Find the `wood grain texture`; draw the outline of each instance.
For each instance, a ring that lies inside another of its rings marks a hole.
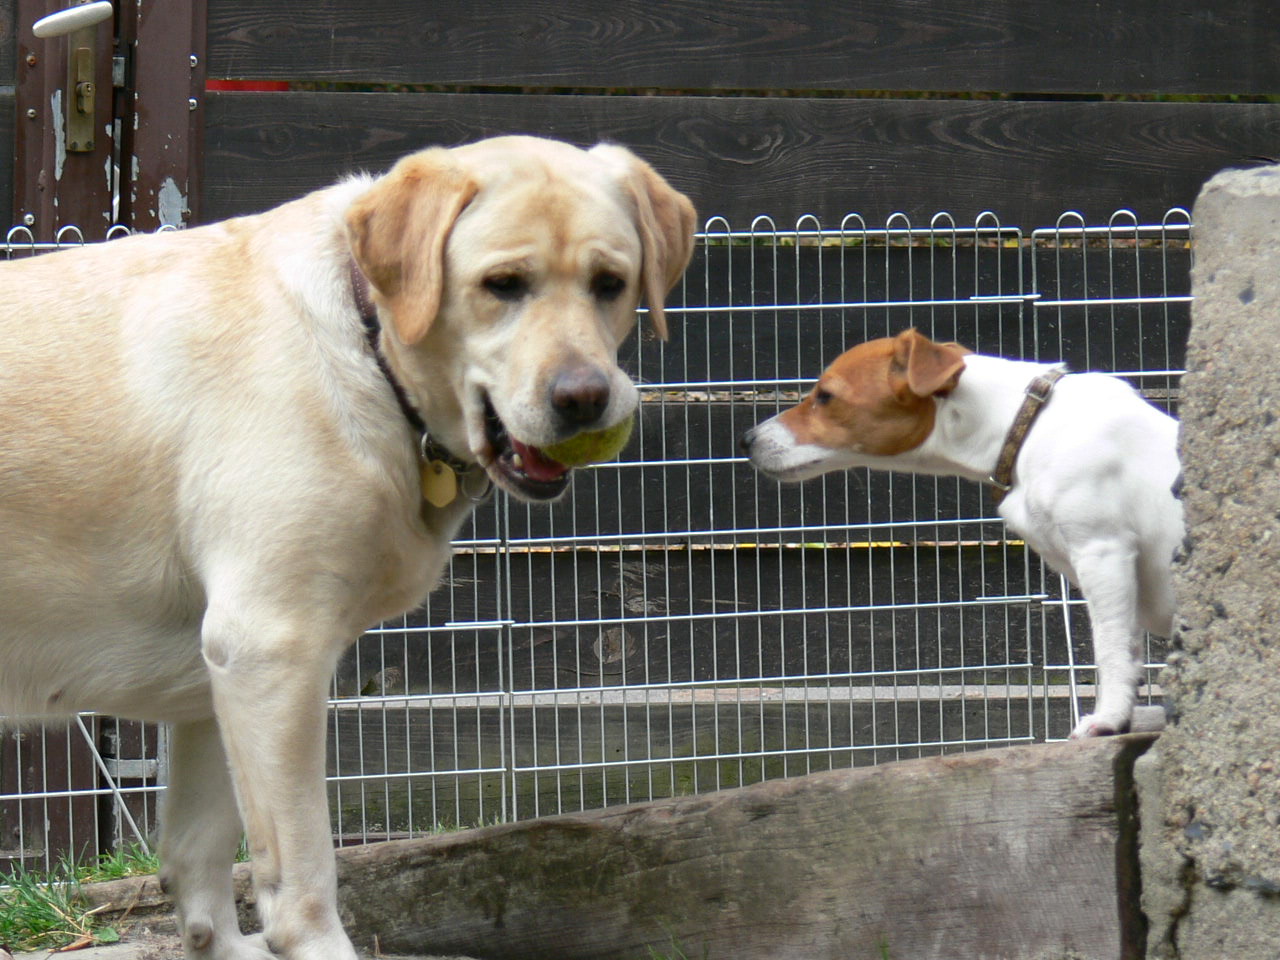
[[[133,32],[132,78],[134,93],[125,99],[127,113],[122,124],[121,148],[128,184],[121,190],[120,217],[136,230],[153,231],[163,225],[180,226],[197,219],[204,119],[200,112],[189,107],[205,91],[204,57],[191,54],[204,48],[205,0],[169,0],[161,5],[131,0],[120,0],[122,28]]]
[[[1280,8],[1267,0],[1223,0],[1210,6],[1191,0],[1131,0],[1123,4],[1071,4],[1048,0],[993,4],[959,0],[807,0],[786,4],[768,0],[665,0],[620,0],[603,6],[594,0],[520,0],[478,8],[462,0],[425,5],[415,0],[374,0],[356,5],[338,0],[283,5],[273,0],[210,0],[210,77],[512,86],[691,89],[1010,91],[1030,93],[1181,93],[1268,94],[1280,89],[1280,61],[1274,55]]]
[[[1034,591],[1037,570],[1022,580],[1023,547],[850,549],[816,546],[812,548],[642,551],[613,555],[581,550],[511,557],[509,572],[503,558],[455,559],[452,569],[460,581],[431,596],[430,612],[409,614],[409,627],[447,622],[453,601],[478,620],[508,617],[516,623],[501,646],[494,630],[455,630],[442,634],[380,634],[361,639],[343,658],[338,669],[338,693],[348,697],[365,688],[389,663],[402,672],[396,693],[449,695],[479,690],[600,690],[640,684],[683,686],[737,680],[750,684],[817,676],[864,677],[892,662],[896,671],[918,671],[922,683],[983,682],[983,677],[948,672],[963,664],[991,663],[990,682],[1026,682],[1026,670],[1000,670],[996,664],[1022,661],[1033,644],[1025,606],[976,602],[971,598]],[[1076,653],[1089,657],[1087,634],[1080,637]]]
[[[1123,930],[1138,919],[1138,903],[1117,898],[1117,857],[1135,857],[1132,832],[1121,831],[1115,769],[1129,766],[1151,739],[1140,736],[1023,747],[823,773],[734,790],[494,827],[447,836],[346,849],[340,855],[340,906],[355,937],[404,953],[463,952],[498,960],[629,960],[677,941],[688,955],[757,960],[792,957],[820,960],[878,956],[882,943],[893,956],[924,960],[963,957],[1018,958],[1070,955],[1083,958],[1133,957],[1122,945]]]
[[[0,0],[0,84],[6,85],[14,83],[15,71],[15,48],[16,44],[15,13],[17,0]],[[2,142],[13,142],[8,139]]]
[[[890,956],[920,960],[1057,958],[1137,960],[1132,928],[1141,921],[1136,898],[1122,898],[1116,874],[1136,864],[1135,800],[1129,787],[1132,764],[1153,740],[1148,734],[1020,747],[820,773],[737,789],[338,850],[339,900],[344,922],[358,944],[418,956],[454,952],[495,960],[637,960],[652,946],[665,957],[676,943],[689,957],[828,960]],[[108,923],[123,913],[164,929],[172,908],[152,876],[87,886],[82,893]],[[252,898],[247,863],[236,866],[236,895],[246,922]]]
[[[861,213],[873,227],[898,210],[923,224],[938,210],[948,210],[964,225],[986,209],[1021,227],[1050,225],[1064,209],[1103,219],[1120,206],[1157,220],[1169,206],[1190,206],[1203,182],[1220,168],[1252,165],[1280,144],[1280,104],[1016,102],[440,94],[221,93],[208,96],[204,217],[208,220],[265,209],[360,169],[381,171],[406,152],[433,144],[450,145],[501,133],[531,133],[587,144],[606,139],[631,146],[692,197],[701,215],[724,214],[743,227],[757,214],[770,214],[783,226],[809,213],[834,226],[847,212]]]
[[[6,230],[12,223],[12,205],[14,158],[12,150],[0,150],[0,222]],[[14,96],[12,92],[0,92],[0,144],[14,144],[14,113],[15,109]]]
[[[348,778],[330,782],[330,807],[337,831],[345,836],[375,840],[403,836],[425,824],[455,825],[489,822],[504,803],[528,817],[732,787],[833,769],[960,752],[945,744],[949,730],[984,731],[990,747],[1027,741],[1032,727],[1046,721],[1065,731],[1071,728],[1068,702],[1058,698],[1044,705],[1050,716],[1029,717],[1027,699],[890,698],[783,703],[779,688],[722,688],[695,691],[682,703],[498,709],[469,706],[404,709],[392,706],[383,711],[334,710],[330,719],[330,774]]]

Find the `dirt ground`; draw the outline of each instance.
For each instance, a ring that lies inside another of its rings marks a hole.
[[[87,960],[184,960],[180,939],[176,934],[156,932],[146,927],[136,927],[125,932],[120,943],[94,946],[75,950],[53,952],[48,950],[25,953],[9,954],[0,947],[0,960]],[[379,955],[368,960],[467,960],[467,958],[413,958]]]
[[[74,950],[53,951],[47,950],[13,954],[13,960],[45,960],[49,958],[64,958],[68,960],[184,960],[181,945],[178,935],[154,932],[144,927],[136,927],[125,932],[120,943],[100,945]],[[7,960],[8,954],[0,949],[0,960]]]

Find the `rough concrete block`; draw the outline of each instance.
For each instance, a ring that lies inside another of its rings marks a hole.
[[[1134,780],[1139,801],[1140,827],[1139,835],[1142,908],[1149,925],[1146,960],[1175,960],[1177,946],[1173,941],[1177,919],[1185,912],[1188,894],[1183,882],[1184,860],[1172,844],[1167,842],[1163,815],[1165,794],[1160,746],[1159,742],[1134,763]]]
[[[1280,166],[1220,174],[1206,185],[1193,211],[1196,230],[1193,320],[1181,409],[1181,446],[1188,541],[1174,571],[1179,623],[1164,679],[1177,717],[1161,740],[1165,841],[1185,860],[1178,908],[1163,947],[1171,957],[1245,960],[1280,956],[1280,366],[1275,353],[1280,334]]]

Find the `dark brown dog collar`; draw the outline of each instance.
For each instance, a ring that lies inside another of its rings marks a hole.
[[[992,498],[998,505],[1012,488],[1014,468],[1018,454],[1032,425],[1049,399],[1054,386],[1067,373],[1060,369],[1053,369],[1032,379],[1026,388],[1024,399],[1006,436],[995,467],[987,481],[992,487]]]
[[[350,266],[351,284],[355,303],[365,330],[366,340],[380,371],[390,386],[398,404],[416,439],[424,462],[438,461],[447,464],[460,474],[465,474],[472,465],[463,461],[433,439],[423,418],[408,396],[407,392],[392,371],[380,345],[381,325],[369,292],[369,282],[353,259]]]

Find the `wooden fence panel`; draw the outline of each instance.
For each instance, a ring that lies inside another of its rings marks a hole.
[[[416,0],[328,1],[282,5],[276,0],[209,0],[210,76],[268,79],[554,87],[694,89],[1001,91],[1056,93],[1270,94],[1280,90],[1280,63],[1273,41],[1280,29],[1280,7],[1267,0],[1129,0],[1122,4],[1077,4],[1046,0],[988,4],[962,0],[812,0],[785,4],[770,0],[682,0],[671,2],[620,0],[602,7],[596,0],[525,0],[479,7],[463,0],[425,5]]]
[[[16,0],[0,0],[0,84],[8,85],[14,83],[15,67],[15,14]]]
[[[14,158],[11,149],[0,149],[0,222],[7,231],[12,222],[12,191]],[[11,146],[14,141],[14,95],[9,92],[0,92],[0,143]]]
[[[16,0],[0,0],[0,146],[0,204],[0,221],[6,230],[11,221],[13,172],[14,116],[15,106],[13,88],[15,82],[16,44],[15,16]]]
[[[1050,225],[1063,210],[1074,209],[1095,220],[1125,206],[1145,218],[1159,218],[1170,205],[1190,206],[1204,180],[1224,167],[1252,165],[1275,155],[1280,138],[1280,104],[1125,102],[1048,102],[787,98],[631,97],[539,95],[320,93],[209,93],[203,220],[263,210],[361,168],[380,172],[402,154],[432,144],[448,145],[500,133],[536,133],[588,144],[604,138],[632,146],[693,198],[701,215],[725,214],[736,224],[762,212],[789,226],[796,217],[811,212],[831,224],[850,211],[862,214],[873,227],[897,210],[920,222],[945,209],[965,224],[986,209],[1021,227]]]
[[[124,183],[119,202],[120,218],[136,230],[152,231],[163,225],[182,225],[198,222],[204,117],[197,109],[205,86],[204,56],[205,0],[167,0],[163,4],[142,0],[118,0],[120,33],[130,45],[133,88],[121,100],[120,156]]]

